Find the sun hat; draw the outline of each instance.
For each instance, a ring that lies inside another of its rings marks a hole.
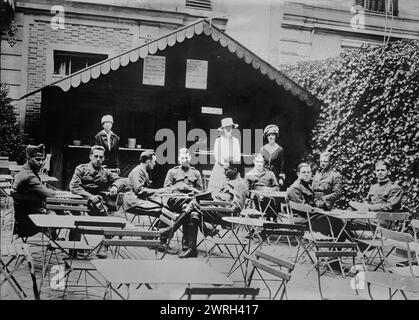
[[[239,126],[239,125],[233,122],[232,118],[225,118],[221,120],[221,127],[218,128],[219,131],[221,131],[224,127],[229,126],[233,126],[234,128],[238,128]]]

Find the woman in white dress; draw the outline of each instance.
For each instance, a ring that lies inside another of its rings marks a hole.
[[[224,164],[231,160],[235,162],[240,162],[241,158],[241,153],[239,140],[236,137],[232,136],[232,132],[233,128],[238,128],[238,124],[235,124],[231,118],[225,118],[221,120],[221,127],[217,129],[223,133],[215,140],[214,148],[214,152],[215,162],[210,178],[208,185],[208,191],[219,190],[224,184],[226,180],[224,172]]]

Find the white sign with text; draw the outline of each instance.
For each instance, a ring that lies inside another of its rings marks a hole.
[[[186,72],[186,80],[185,87],[193,89],[207,89],[207,83],[208,65],[208,61],[202,60],[187,59]]]
[[[143,75],[143,84],[147,85],[164,86],[165,84],[165,78],[166,56],[148,56],[144,58]]]

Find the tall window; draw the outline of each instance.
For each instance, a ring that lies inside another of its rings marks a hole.
[[[100,54],[95,54],[75,52],[62,51],[54,50],[54,75],[58,75],[62,76],[69,75],[108,58],[108,55]]]
[[[354,5],[359,5],[363,7],[365,11],[384,14],[387,12],[387,14],[395,16],[398,16],[398,0],[354,0]]]
[[[211,0],[186,0],[185,7],[188,8],[202,10],[210,10],[212,9],[211,4]]]

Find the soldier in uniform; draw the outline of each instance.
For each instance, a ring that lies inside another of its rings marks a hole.
[[[248,191],[246,184],[239,174],[240,164],[231,160],[229,160],[224,166],[226,181],[222,187],[218,190],[212,191],[210,199],[218,201],[228,201],[234,203],[234,214],[237,216],[244,207],[245,202]],[[222,219],[222,212],[201,212],[199,204],[196,200],[192,200],[184,210],[185,218],[188,222],[188,226],[185,230],[188,241],[188,249],[179,255],[180,258],[184,258],[197,257],[197,250],[196,246],[198,229],[200,226],[200,219],[201,215],[205,222],[221,225],[226,224]],[[206,237],[206,235],[214,236],[219,230],[203,230],[202,231]]]
[[[128,176],[129,184],[132,191],[125,193],[123,201],[124,210],[129,213],[136,215],[146,215],[158,218],[162,212],[162,206],[155,202],[151,201],[150,197],[158,193],[162,193],[167,189],[161,188],[156,189],[150,188],[152,182],[150,179],[149,172],[156,166],[156,157],[154,151],[148,150],[141,153],[140,158],[140,164],[131,171]],[[160,251],[165,251],[170,254],[174,254],[178,252],[169,247],[168,231],[168,228],[163,223],[159,222],[157,226],[161,232],[161,246],[157,249]]]
[[[88,163],[77,166],[70,183],[70,191],[75,194],[82,196],[84,198],[89,200],[88,204],[91,215],[107,215],[107,207],[104,206],[105,203],[110,204],[112,197],[115,197],[118,191],[125,187],[124,179],[122,179],[116,174],[103,167],[105,149],[101,146],[92,146],[90,154],[90,162]],[[109,198],[103,193],[109,191]]]
[[[287,198],[291,201],[304,204],[313,205],[314,203],[314,193],[310,185],[310,181],[312,177],[312,172],[310,163],[300,163],[297,168],[297,175],[298,177],[296,181],[288,188],[287,193]]]
[[[400,186],[396,183],[391,181],[389,177],[390,175],[389,165],[384,161],[378,161],[375,165],[375,174],[377,179],[377,183],[371,186],[368,193],[364,203],[366,209],[370,211],[392,212],[396,212],[400,210],[401,204],[402,194],[402,190]]]
[[[15,223],[13,233],[22,238],[30,237],[42,231],[42,229],[36,226],[28,216],[32,214],[45,214],[46,212],[44,204],[46,197],[53,197],[56,193],[52,190],[47,188],[41,181],[39,176],[39,172],[44,163],[45,155],[45,148],[43,144],[37,146],[29,145],[26,148],[27,161],[23,166],[20,172],[15,176],[14,185],[13,183],[14,196]]]
[[[342,193],[342,176],[337,172],[333,170],[330,166],[330,154],[327,152],[325,152],[320,155],[320,171],[316,173],[313,179],[312,185],[312,189],[315,194],[315,198],[316,206],[323,209],[327,210],[331,210],[335,202],[341,197]]]
[[[186,193],[192,196],[204,191],[203,190],[202,180],[200,172],[190,165],[191,156],[187,148],[180,148],[178,156],[179,165],[169,170],[165,178],[164,187],[174,193]],[[181,222],[185,231],[187,227],[186,222],[182,215],[183,215],[182,211],[191,200],[187,198],[178,198],[174,197],[167,200],[167,205],[171,211],[173,211],[181,215],[175,223],[175,230]],[[188,241],[185,236],[185,232],[183,232],[182,245],[182,250],[187,250],[188,246]]]
[[[398,184],[390,180],[390,174],[389,165],[387,162],[380,160],[375,165],[375,174],[377,179],[377,183],[370,186],[370,188],[366,197],[362,203],[349,203],[358,210],[370,211],[393,212],[399,211],[401,207],[402,189]],[[384,227],[389,228],[391,227],[391,222],[386,223],[382,221],[380,224]],[[356,229],[355,225],[350,227]],[[398,221],[394,223],[397,225]]]
[[[256,154],[254,160],[254,168],[248,172],[245,176],[245,181],[249,191],[252,190],[256,190],[261,191],[265,190],[270,191],[279,191],[279,187],[278,182],[273,172],[264,167],[264,158],[262,154]],[[277,202],[273,199],[273,205],[270,205],[266,213],[268,218],[272,217],[276,219],[276,214],[274,211],[278,208]],[[269,203],[269,199],[261,196],[255,196],[253,199],[260,208],[260,203],[264,208]]]

